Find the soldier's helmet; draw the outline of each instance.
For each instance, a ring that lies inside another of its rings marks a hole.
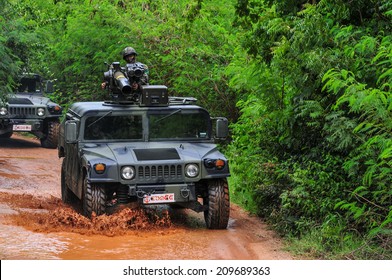
[[[135,49],[131,47],[126,47],[122,52],[123,57],[124,61],[126,57],[130,55],[134,55],[137,56],[137,53]]]

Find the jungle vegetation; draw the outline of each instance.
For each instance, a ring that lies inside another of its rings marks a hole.
[[[138,60],[149,66],[151,84],[167,84],[171,95],[194,97],[214,114],[226,116],[231,121],[231,139],[224,147],[229,158],[232,175],[230,182],[232,200],[262,218],[287,240],[290,248],[301,256],[324,259],[392,259],[392,2],[388,0],[103,0],[0,0],[0,92],[7,92],[15,82],[16,75],[22,71],[42,73],[47,79],[56,79],[56,90],[53,99],[66,107],[74,101],[104,99],[108,93],[100,89],[106,62],[121,61],[120,51],[127,46],[133,46],[138,52]]]

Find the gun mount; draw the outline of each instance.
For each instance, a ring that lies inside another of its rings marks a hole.
[[[114,62],[108,65],[108,71],[104,72],[104,78],[108,86],[111,97],[115,101],[126,101],[135,103],[139,102],[142,94],[142,86],[148,84],[148,79],[147,72],[145,66],[141,63],[134,63],[128,64],[124,67],[121,66],[119,62]]]

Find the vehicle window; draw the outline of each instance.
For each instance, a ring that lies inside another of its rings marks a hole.
[[[40,81],[34,78],[27,78],[23,77],[25,78],[21,78],[19,87],[18,88],[18,92],[33,92],[40,91]]]
[[[116,116],[109,115],[104,117],[100,116],[89,117],[86,121],[84,138],[87,140],[102,140],[106,139],[123,140],[141,140],[143,136],[142,121],[142,116],[138,115]]]
[[[185,139],[189,140],[194,139],[210,139],[209,130],[209,116],[202,112],[189,112],[179,110],[151,114],[149,117],[149,133],[150,131],[149,140],[160,139],[160,140],[167,139]]]

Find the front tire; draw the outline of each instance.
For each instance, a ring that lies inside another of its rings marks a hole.
[[[71,195],[72,195],[71,191],[68,187],[66,183],[65,163],[65,160],[63,160],[61,170],[61,197],[63,202],[68,204],[71,203]]]
[[[47,124],[46,133],[45,137],[41,139],[41,146],[44,148],[50,148],[52,149],[57,148],[58,143],[59,127],[60,126],[59,121],[49,121]]]
[[[228,224],[230,212],[230,202],[229,195],[228,184],[226,179],[218,179],[209,181],[208,186],[208,195],[203,198],[203,204],[207,206],[207,209],[204,213],[205,222],[208,229],[226,229]]]
[[[13,131],[9,131],[11,132],[7,132],[5,133],[0,135],[1,140],[2,139],[6,139],[9,138],[13,135]]]
[[[100,186],[89,182],[86,175],[84,182],[84,186],[83,205],[83,209],[84,215],[90,218],[91,218],[93,213],[94,213],[98,216],[104,214],[106,209],[106,204],[107,196],[103,188]]]

